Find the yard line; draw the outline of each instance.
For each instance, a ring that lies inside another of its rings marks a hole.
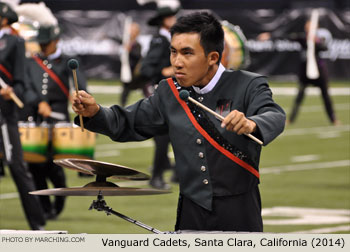
[[[320,159],[320,155],[310,154],[312,155],[306,155],[292,156],[291,158],[291,162],[293,163],[297,163],[308,162],[318,160]]]
[[[322,105],[304,105],[306,106],[302,106],[300,109],[302,113],[306,113],[319,112],[324,110],[324,106]],[[345,110],[350,110],[350,103],[339,103],[334,105],[336,111]],[[283,108],[288,114],[291,110],[291,107],[283,107]]]
[[[292,136],[299,135],[318,134],[322,134],[328,131],[337,132],[346,132],[350,131],[350,125],[340,125],[338,126],[333,126],[317,127],[305,128],[287,129],[283,132],[282,133],[280,136]]]
[[[344,224],[350,223],[350,209],[334,209],[312,208],[303,207],[283,206],[276,206],[271,208],[263,208],[262,211],[263,221],[264,225],[315,225]]]
[[[120,150],[127,149],[131,149],[144,148],[153,147],[154,145],[153,141],[151,140],[145,140],[147,141],[135,142],[117,143],[105,144],[101,144],[96,146],[96,150],[99,151],[114,149]]]
[[[120,151],[116,150],[106,150],[108,151],[104,150],[106,151],[99,151],[95,152],[94,156],[97,158],[106,157],[116,156],[120,156]]]
[[[307,230],[291,232],[288,233],[292,233],[299,234],[301,233],[306,234],[313,234],[328,233],[343,232],[350,231],[350,225],[345,226],[345,225],[343,226],[331,227],[327,228],[323,228]]]
[[[123,88],[121,86],[117,86],[97,85],[88,85],[88,87],[87,88],[90,93],[95,94],[120,94],[122,92]]]
[[[20,197],[18,196],[20,195],[16,192],[12,192],[14,193],[8,193],[0,194],[0,200],[8,199],[12,199]]]
[[[306,170],[321,169],[339,167],[350,167],[350,160],[340,160],[336,161],[326,162],[313,163],[293,165],[289,165],[270,167],[264,167],[260,169],[260,174],[264,174],[279,173],[289,171],[299,171]]]
[[[293,96],[297,95],[298,91],[298,88],[294,87],[273,87],[271,88],[273,95],[278,95]],[[350,88],[344,87],[334,87],[329,89],[329,92],[331,96],[337,96],[337,95],[341,96],[345,96],[350,95]],[[307,88],[306,89],[306,95],[311,96],[317,95],[318,96],[321,94],[320,89],[315,87],[309,87]]]

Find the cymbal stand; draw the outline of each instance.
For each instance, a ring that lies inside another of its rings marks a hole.
[[[102,211],[106,212],[107,215],[111,215],[112,214],[123,219],[136,225],[154,233],[159,234],[164,234],[167,232],[163,232],[158,230],[143,223],[126,216],[120,213],[113,210],[112,208],[108,207],[105,201],[101,192],[102,191],[100,191],[97,197],[97,200],[94,200],[91,205],[89,209],[90,210],[95,209],[98,211]]]

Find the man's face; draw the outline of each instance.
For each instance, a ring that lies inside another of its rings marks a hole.
[[[210,66],[216,63],[210,57],[211,53],[206,56],[203,48],[200,43],[200,37],[198,33],[182,33],[178,34],[174,34],[171,41],[171,53],[170,60],[177,80],[180,85],[184,87],[189,87],[193,85],[202,87],[206,85],[210,81],[211,77],[208,71]]]
[[[169,16],[164,18],[162,22],[162,26],[166,28],[167,30],[171,30],[169,29],[176,23],[176,19],[177,20],[175,15],[171,16]]]

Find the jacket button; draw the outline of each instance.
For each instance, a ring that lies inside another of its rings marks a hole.
[[[47,59],[46,61],[45,59],[43,62],[44,65],[47,65],[48,63]]]
[[[47,84],[43,84],[42,87],[42,89],[47,89],[48,87],[48,85]]]
[[[42,93],[43,95],[47,95],[47,90],[43,89],[45,90],[42,90]]]
[[[50,65],[49,63],[47,66],[48,69],[51,69],[52,67],[51,63]]]
[[[203,182],[203,184],[207,185],[209,182],[207,179],[204,179]]]
[[[199,138],[195,140],[197,141],[196,142],[198,145],[202,144],[202,140]]]
[[[198,154],[199,158],[204,158],[204,153],[203,152],[199,152]]]
[[[46,84],[48,83],[48,79],[46,78],[45,78],[41,81]]]
[[[205,166],[201,166],[201,168],[200,168],[202,172],[205,172],[206,171],[206,167]]]
[[[44,74],[43,72],[43,77],[47,78],[49,76],[47,72],[45,72]]]
[[[198,97],[198,101],[201,102],[205,99],[202,97]]]

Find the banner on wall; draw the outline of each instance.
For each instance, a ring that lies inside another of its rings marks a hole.
[[[106,79],[119,78],[120,70],[120,59],[122,31],[126,15],[131,16],[135,22],[139,23],[141,27],[141,34],[138,40],[142,46],[142,54],[146,54],[151,37],[157,31],[147,25],[147,20],[154,15],[154,10],[133,10],[128,12],[108,11],[61,11],[56,13],[63,32],[60,43],[63,52],[69,55],[78,55],[81,60],[83,69],[88,77]],[[271,10],[251,10],[245,9],[220,12],[220,18],[240,27],[247,39],[245,45],[249,51],[250,57],[250,63],[246,70],[260,73],[269,76],[281,76],[286,78],[296,76],[299,62],[301,47],[298,42],[289,39],[289,34],[303,32],[305,21],[310,17],[311,9],[287,9],[283,11]],[[320,9],[320,13],[318,34],[324,38],[328,49],[320,55],[327,61],[330,79],[344,80],[350,80],[349,66],[350,62],[350,11]],[[269,32],[273,35],[271,40],[261,41],[257,39],[258,35],[263,32]],[[187,13],[189,10],[182,10],[179,14]]]

